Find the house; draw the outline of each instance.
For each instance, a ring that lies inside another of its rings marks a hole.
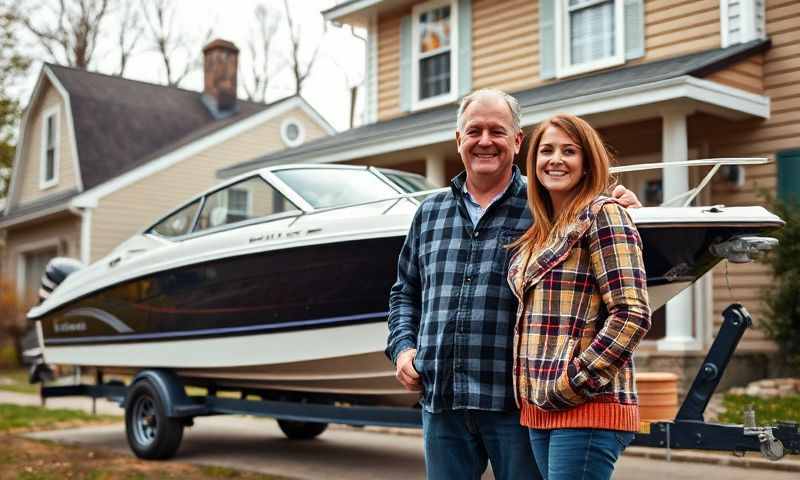
[[[290,162],[332,162],[387,166],[425,174],[434,184],[443,185],[462,168],[453,140],[458,99],[471,90],[490,87],[504,90],[518,97],[525,129],[562,110],[586,117],[616,150],[619,165],[716,157],[770,157],[774,164],[730,169],[716,180],[698,201],[707,204],[745,205],[761,203],[759,189],[777,190],[781,196],[800,191],[800,37],[797,32],[800,3],[790,0],[583,0],[348,0],[323,12],[326,20],[367,29],[365,125],[288,150],[269,154],[220,170],[223,178],[257,167]],[[746,304],[758,324],[762,295],[772,282],[768,266],[757,264],[720,266],[654,315],[654,325],[636,360],[644,369],[676,371],[692,378],[703,358],[721,320],[721,311],[734,300]],[[705,172],[676,167],[620,176],[620,182],[634,190],[646,204],[655,205],[690,189]],[[757,327],[746,334],[727,379],[729,383],[767,374],[765,358],[777,350]]]
[[[299,145],[335,131],[302,97],[294,96],[269,104],[239,100],[236,96],[238,49],[231,43],[217,39],[204,47],[204,90],[199,92],[152,84],[50,64],[43,66],[22,121],[7,204],[0,215],[0,272],[6,280],[16,284],[20,298],[29,306],[35,301],[43,269],[52,256],[71,256],[90,263],[108,254],[117,245],[150,224],[182,202],[217,183],[216,170],[261,155]],[[232,199],[248,209],[247,197]]]

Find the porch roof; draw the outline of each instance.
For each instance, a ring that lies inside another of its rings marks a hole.
[[[701,78],[769,48],[770,40],[756,40],[729,47],[710,50],[659,61],[643,63],[560,81],[513,94],[520,101],[522,126],[530,126],[559,111],[566,111],[578,115],[592,115],[617,111],[629,111],[645,106],[664,105],[675,102],[692,104],[695,108],[734,118],[769,116],[769,98],[722,85]],[[454,138],[457,104],[449,104],[437,108],[417,112],[401,117],[366,125],[296,147],[253,159],[219,170],[218,177],[227,178],[258,168],[280,164],[309,162],[314,163],[342,162],[450,141]]]

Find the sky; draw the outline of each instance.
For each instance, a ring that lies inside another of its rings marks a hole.
[[[324,32],[319,12],[337,4],[341,0],[289,0],[289,6],[302,34],[301,59],[308,59],[317,44],[322,41],[319,53],[313,69],[303,88],[302,95],[339,131],[349,128],[349,86],[362,83],[365,57],[365,42],[353,36],[349,27],[343,28],[330,27]],[[190,37],[192,50],[176,55],[185,62],[187,53],[200,57],[204,38],[210,27],[213,32],[213,37],[233,41],[240,49],[239,62],[239,82],[243,82],[250,67],[247,39],[255,25],[253,12],[260,3],[277,11],[283,12],[283,0],[173,0],[175,4],[174,26]],[[125,72],[124,77],[156,83],[166,83],[159,56],[141,41]],[[112,74],[118,67],[113,34],[99,41],[93,70]],[[288,67],[277,71],[267,92],[267,101],[272,101],[294,93],[294,82]],[[276,61],[274,65],[284,64],[288,54],[288,30],[285,19],[281,18],[271,54]],[[41,66],[41,62],[35,62],[29,76],[19,87],[19,95],[26,104]],[[197,69],[181,83],[180,87],[198,91],[202,89],[202,69]],[[117,17],[112,16],[105,20],[110,32],[118,25]],[[28,38],[23,44],[31,53],[37,49]],[[245,95],[240,89],[240,98]],[[50,59],[40,54],[40,58]],[[359,35],[366,36],[362,30]]]

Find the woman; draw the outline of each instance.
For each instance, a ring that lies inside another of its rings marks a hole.
[[[515,333],[515,386],[521,410],[521,423],[528,427],[535,460],[545,480],[610,479],[617,458],[639,428],[639,413],[634,381],[633,351],[651,325],[640,237],[626,210],[613,200],[602,195],[609,186],[610,155],[596,131],[584,121],[572,115],[558,115],[539,125],[532,135],[527,156],[528,202],[536,222],[512,247],[516,249],[508,271],[509,282],[520,302]]]

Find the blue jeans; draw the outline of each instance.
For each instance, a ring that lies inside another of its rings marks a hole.
[[[438,413],[431,413],[423,410],[423,430],[427,480],[479,480],[490,460],[496,480],[539,480],[541,477],[533,460],[526,428],[519,424],[519,412],[502,412],[471,410],[451,410]]]
[[[531,447],[537,464],[545,480],[607,480],[611,478],[616,460],[625,448],[634,439],[634,433],[610,430],[592,429],[555,429],[551,430],[529,429]]]

